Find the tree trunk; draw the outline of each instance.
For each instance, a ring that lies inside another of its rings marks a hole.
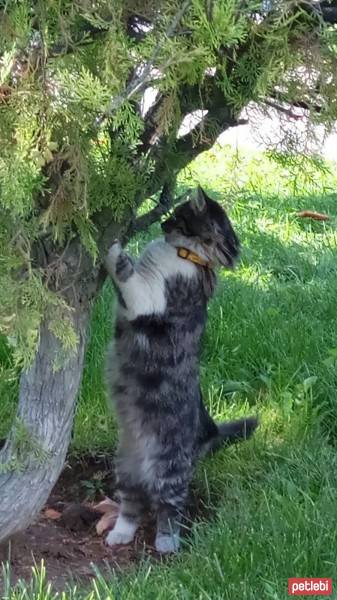
[[[64,352],[61,344],[50,331],[46,320],[41,328],[39,348],[33,364],[29,371],[21,375],[19,401],[16,421],[6,444],[0,453],[0,542],[27,527],[40,511],[47,499],[63,467],[70,439],[76,401],[82,374],[88,316],[88,309],[80,306],[72,310],[73,325],[78,336],[78,344],[76,350],[62,363],[62,367],[55,371],[55,360],[59,352]]]

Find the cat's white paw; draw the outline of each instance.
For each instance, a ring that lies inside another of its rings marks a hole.
[[[133,535],[129,532],[124,532],[112,530],[113,531],[110,531],[106,538],[106,541],[107,545],[111,546],[118,545],[123,545],[128,544],[133,541],[134,535]]]
[[[120,240],[115,240],[109,249],[108,253],[108,257],[112,259],[117,259],[121,251],[122,251],[122,247],[119,241]]]
[[[117,261],[120,254],[122,250],[122,246],[118,240],[115,240],[109,250],[105,261],[107,269],[111,271],[112,270],[114,270]]]
[[[178,552],[180,544],[179,534],[168,535],[170,534],[157,534],[155,541],[155,547],[156,551],[162,554],[173,553]]]
[[[109,546],[113,546],[119,544],[127,544],[133,541],[136,532],[138,527],[138,522],[131,520],[126,519],[123,514],[119,514],[114,529],[107,535],[106,542]]]

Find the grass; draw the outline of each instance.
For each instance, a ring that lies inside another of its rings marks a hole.
[[[160,564],[146,561],[124,573],[103,578],[98,572],[91,590],[71,589],[64,593],[63,600],[144,599],[201,599],[282,600],[287,598],[287,579],[294,576],[333,577],[337,586],[337,497],[337,369],[336,299],[337,295],[337,200],[335,176],[308,159],[278,163],[263,156],[238,156],[228,149],[217,148],[199,158],[181,177],[181,186],[202,183],[216,198],[226,194],[226,203],[231,205],[231,217],[241,237],[243,247],[241,264],[234,273],[221,273],[216,298],[211,302],[201,365],[204,397],[214,416],[219,419],[233,418],[239,415],[259,412],[262,426],[252,441],[222,452],[200,463],[194,485],[211,514],[210,520],[195,523],[180,555]],[[113,292],[107,284],[93,310],[90,341],[72,445],[72,453],[112,449],[116,438],[113,416],[107,408],[102,378],[105,349],[110,337],[113,314]],[[8,600],[49,600],[55,596],[38,569],[31,583],[8,589]],[[13,410],[16,381],[3,378],[2,388],[4,423],[8,426]],[[294,212],[303,208],[330,213],[332,219],[326,223],[297,219]],[[132,241],[132,251],[136,253],[159,230],[155,226],[149,234]],[[0,364],[8,370],[8,353],[0,345]]]

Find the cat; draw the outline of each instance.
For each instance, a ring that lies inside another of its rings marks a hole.
[[[126,544],[132,541],[146,511],[150,508],[157,514],[156,550],[161,553],[178,551],[180,540],[180,524],[187,498],[189,484],[197,458],[238,440],[249,438],[257,426],[257,419],[253,417],[217,424],[211,418],[202,401],[199,380],[199,357],[200,343],[207,317],[207,303],[214,291],[216,280],[214,268],[220,265],[231,269],[239,254],[239,241],[224,210],[199,187],[191,199],[177,207],[172,215],[161,224],[164,237],[151,242],[136,262],[125,252],[118,241],[114,241],[105,263],[117,290],[118,302],[115,337],[108,359],[108,375],[119,426],[119,444],[116,460],[116,478],[121,502],[120,511],[115,526],[106,539],[108,545]]]

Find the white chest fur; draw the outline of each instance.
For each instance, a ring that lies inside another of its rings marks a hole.
[[[127,308],[124,311],[124,315],[130,320],[142,315],[159,314],[164,314],[166,307],[165,282],[172,277],[179,275],[187,279],[194,277],[197,272],[196,265],[188,261],[178,257],[176,248],[167,243],[164,239],[158,239],[149,244],[135,265],[135,271],[131,277],[125,282],[119,285]]]

